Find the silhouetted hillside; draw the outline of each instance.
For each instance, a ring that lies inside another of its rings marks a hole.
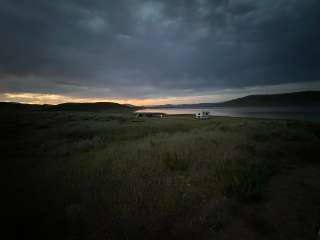
[[[241,106],[320,106],[320,91],[308,91],[304,92],[301,92],[281,94],[263,95],[252,95],[241,98],[236,99],[222,103],[220,105],[236,107]]]
[[[65,103],[56,105],[52,105],[48,107],[48,110],[70,111],[98,111],[111,110],[115,111],[122,110],[132,110],[135,108],[111,102],[99,102],[97,103]]]
[[[245,97],[239,98],[224,102],[218,103],[205,103],[193,104],[171,105],[166,105],[154,106],[150,108],[199,108],[222,107],[257,107],[262,106],[260,107],[267,106],[320,106],[320,91],[305,91],[303,92],[287,93],[281,94],[259,95],[250,95]]]
[[[86,103],[66,103],[55,105],[44,105],[28,104],[16,103],[0,102],[0,110],[17,110],[21,111],[26,110],[52,111],[130,111],[138,109],[138,107],[125,105],[120,104],[111,102]]]
[[[43,105],[31,104],[26,104],[11,102],[0,102],[0,110],[9,110],[7,111],[15,110],[20,110],[18,111],[25,110],[39,110],[43,108],[44,107]]]

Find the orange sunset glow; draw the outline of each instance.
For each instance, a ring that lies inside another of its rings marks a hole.
[[[56,94],[51,94],[29,93],[4,93],[3,98],[8,102],[17,102],[31,104],[57,104],[69,102],[72,103],[83,103],[88,102],[86,103],[103,102],[113,102],[121,104],[130,104],[138,106],[159,105],[175,103],[179,103],[198,102],[207,100],[209,98],[218,100],[223,98],[220,96],[214,97],[210,95],[208,96],[199,96],[177,97],[155,98],[134,99],[114,98],[88,98],[74,97]]]

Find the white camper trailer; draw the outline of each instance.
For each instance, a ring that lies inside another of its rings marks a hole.
[[[209,118],[209,116],[210,112],[206,111],[203,111],[196,113],[196,115],[195,115],[197,119],[205,119]]]

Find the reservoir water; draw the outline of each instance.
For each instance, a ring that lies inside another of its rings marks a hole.
[[[242,117],[258,118],[273,119],[282,119],[303,120],[320,122],[320,107],[215,107],[211,108],[171,108],[155,109],[149,108],[137,111],[138,112],[159,112],[167,114],[194,114],[200,111],[209,111],[211,116],[219,116]]]

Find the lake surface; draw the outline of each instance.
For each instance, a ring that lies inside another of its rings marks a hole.
[[[274,119],[284,119],[303,120],[320,122],[320,107],[235,107],[237,108],[229,107],[216,107],[212,108],[199,108],[195,109],[189,108],[151,109],[143,109],[136,112],[159,112],[167,114],[194,114],[201,111],[209,111],[211,116],[219,116],[242,117]]]

